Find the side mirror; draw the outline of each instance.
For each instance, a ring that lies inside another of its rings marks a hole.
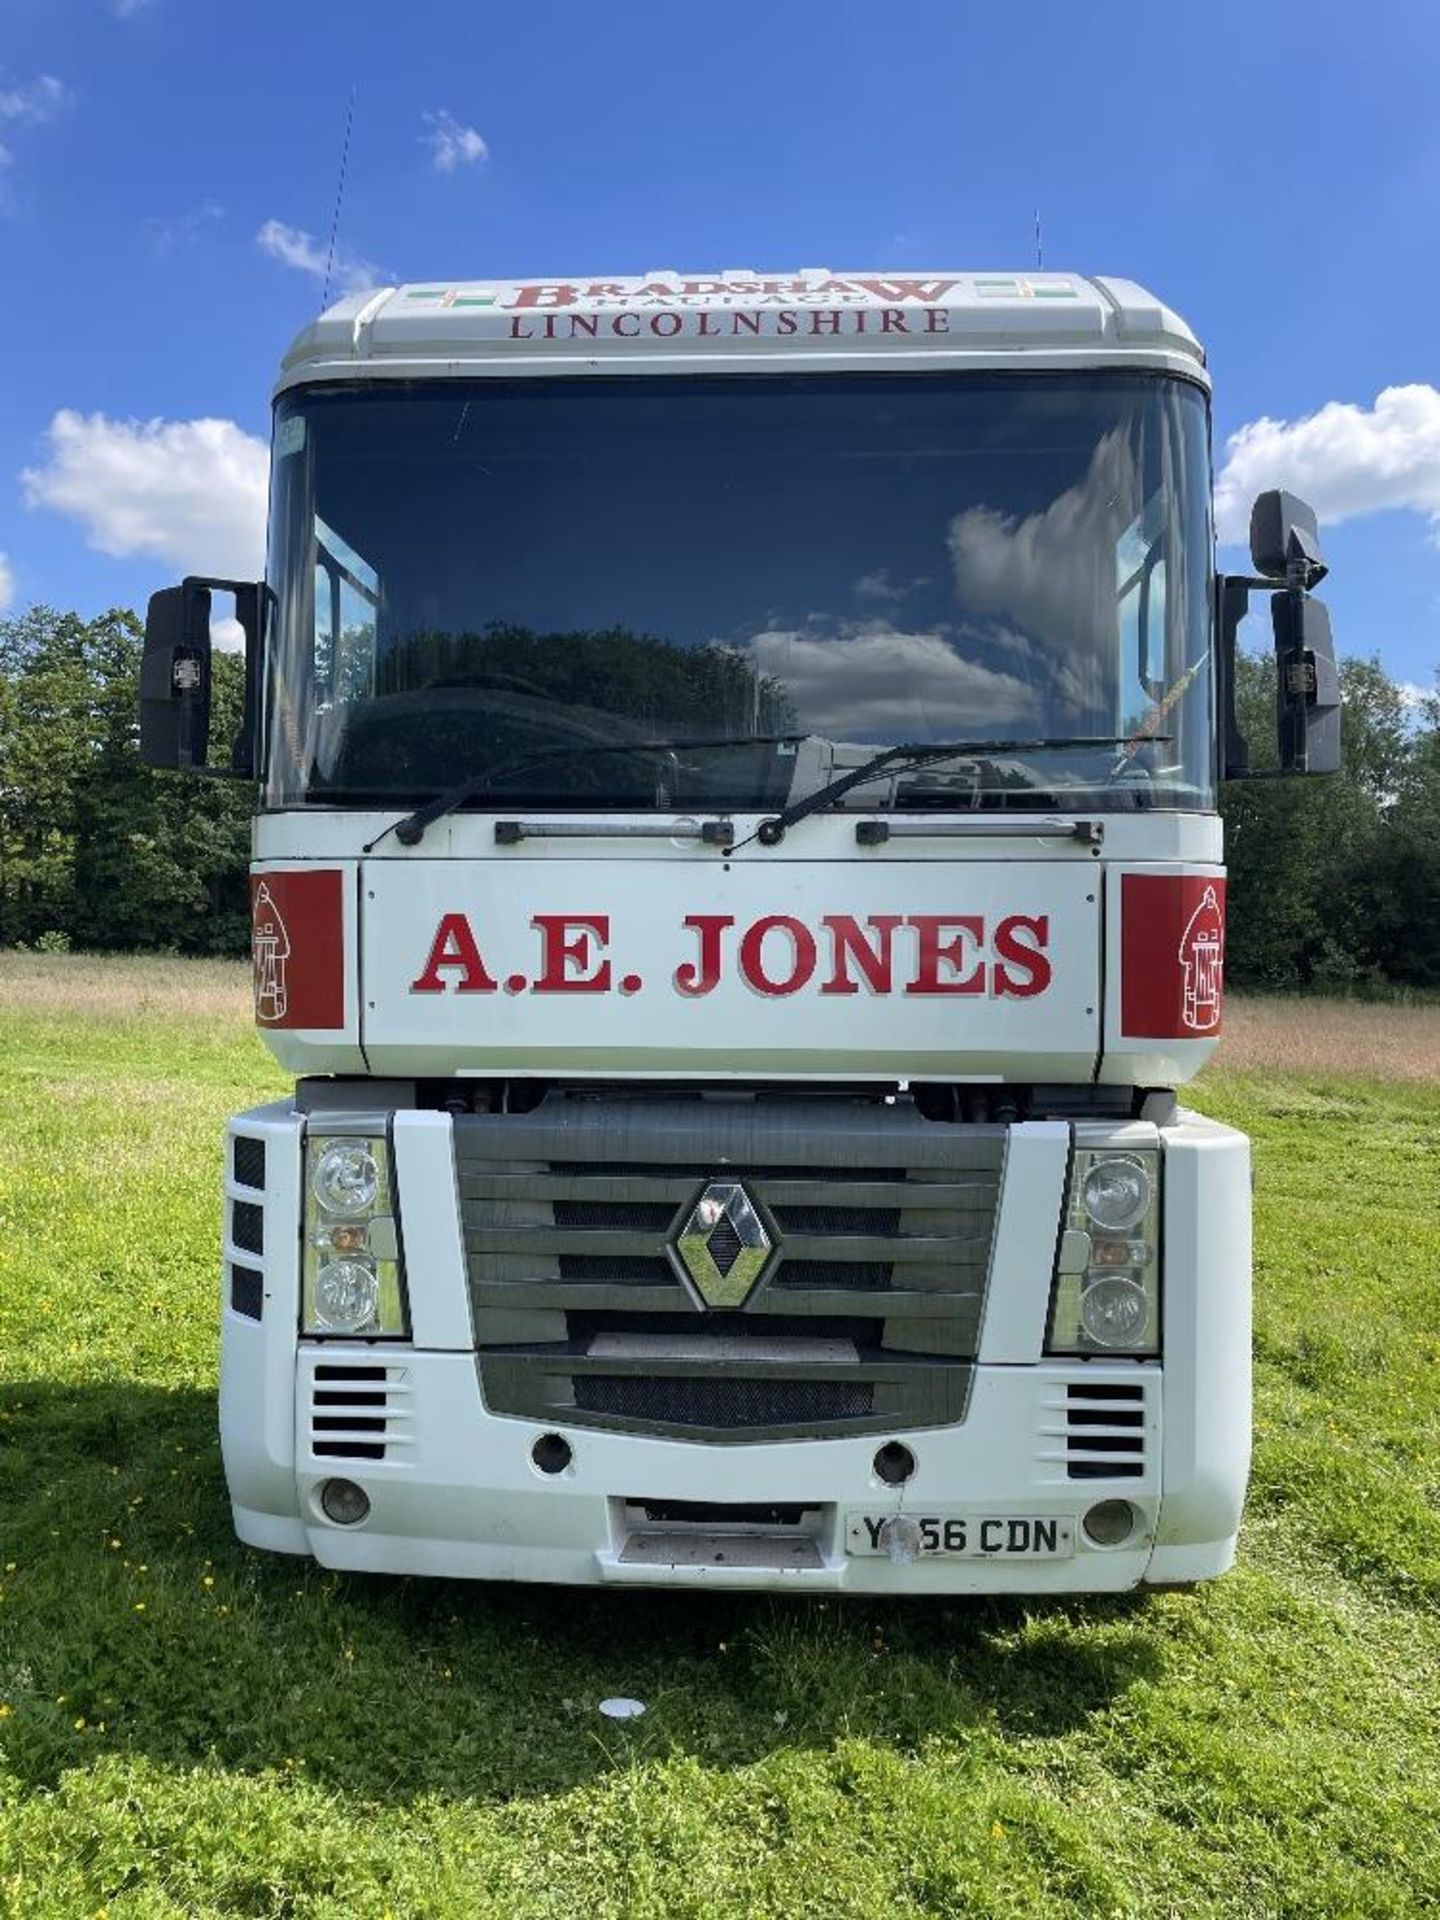
[[[261,620],[265,588],[255,583],[190,577],[178,587],[156,592],[149,601],[140,676],[140,755],[147,766],[252,778],[257,754],[261,673]],[[245,691],[242,728],[233,745],[230,767],[209,768],[207,762],[210,726],[212,589],[233,594],[237,619],[245,636]]]
[[[1271,770],[1251,769],[1248,745],[1239,727],[1235,698],[1238,629],[1254,592],[1270,593],[1277,668],[1277,724],[1280,764],[1276,774],[1328,774],[1340,771],[1340,694],[1328,610],[1308,592],[1329,571],[1321,553],[1315,512],[1304,502],[1283,490],[1271,490],[1256,498],[1250,526],[1251,556],[1259,577],[1233,575],[1217,577],[1216,628],[1222,734],[1220,764],[1223,779],[1262,778]]]
[[[155,593],[149,600],[140,676],[140,751],[142,760],[153,768],[186,769],[204,766],[208,749],[211,681],[210,592],[188,580],[184,585]]]
[[[1276,593],[1271,603],[1277,667],[1277,723],[1282,773],[1335,774],[1340,768],[1340,689],[1327,606],[1301,592]]]
[[[1250,526],[1250,546],[1252,562],[1258,574],[1309,591],[1329,572],[1321,553],[1316,515],[1310,506],[1288,491],[1272,490],[1259,495],[1253,505]]]

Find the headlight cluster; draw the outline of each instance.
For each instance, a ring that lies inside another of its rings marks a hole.
[[[1046,1347],[1050,1353],[1149,1356],[1159,1353],[1159,1217],[1160,1155],[1155,1149],[1104,1148],[1076,1150],[1070,1181]]]
[[[313,1137],[308,1141],[302,1330],[311,1335],[373,1338],[402,1336],[406,1329],[388,1147],[384,1138],[368,1136]]]

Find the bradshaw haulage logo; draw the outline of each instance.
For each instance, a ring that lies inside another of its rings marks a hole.
[[[252,945],[255,1016],[260,1024],[274,1024],[283,1019],[288,1009],[287,964],[292,950],[288,929],[268,886],[262,882],[256,890],[252,913]]]

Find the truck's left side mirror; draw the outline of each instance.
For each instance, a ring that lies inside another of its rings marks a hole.
[[[152,594],[148,606],[140,678],[140,754],[147,766],[184,770],[205,765],[208,746],[211,678],[210,593],[187,583]]]
[[[253,774],[257,728],[262,590],[257,584],[190,577],[179,586],[152,594],[148,606],[139,686],[140,754],[145,764],[159,768],[211,772],[249,778]],[[244,633],[246,678],[243,722],[228,767],[208,768],[212,669],[211,614],[212,588],[234,594],[236,617]]]

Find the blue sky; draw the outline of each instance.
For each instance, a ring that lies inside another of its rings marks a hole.
[[[1440,10],[1408,0],[1147,10],[1103,4],[908,8],[813,0],[519,9],[450,1],[2,0],[0,30],[0,594],[12,612],[37,599],[84,611],[132,603],[184,572],[232,564],[279,355],[321,299],[311,258],[327,244],[348,95],[356,88],[338,276],[414,279],[805,265],[1002,269],[1033,264],[1033,209],[1042,210],[1047,266],[1138,278],[1184,314],[1207,344],[1216,383],[1216,449],[1261,418],[1231,472],[1237,487],[1286,482],[1315,498],[1331,521],[1329,597],[1342,650],[1378,654],[1400,679],[1429,686],[1440,657],[1440,258],[1434,239],[1440,196]],[[133,422],[169,423],[145,439]]]

